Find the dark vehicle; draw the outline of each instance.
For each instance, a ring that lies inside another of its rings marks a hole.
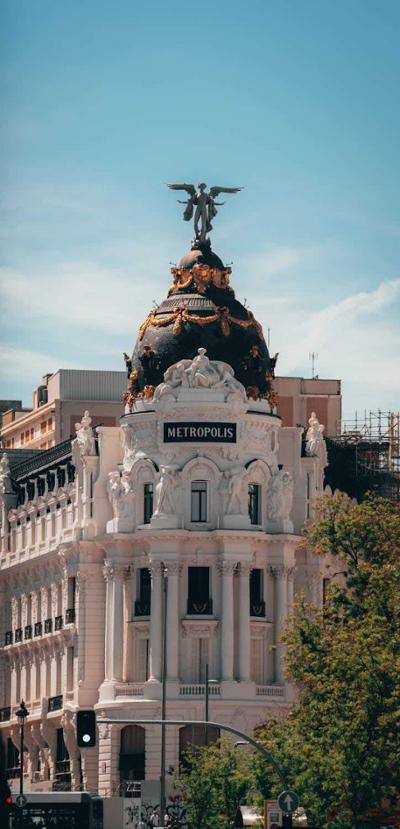
[[[12,807],[9,822],[10,829],[18,829],[22,826],[26,829],[103,829],[103,800],[96,795],[85,792],[43,792],[31,793],[26,793],[27,802],[25,806],[20,808],[14,803]]]

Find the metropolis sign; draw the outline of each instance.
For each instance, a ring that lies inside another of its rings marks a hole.
[[[164,424],[164,442],[168,443],[177,442],[205,442],[236,443],[237,429],[236,423],[229,423],[219,422],[215,423],[201,422],[170,422]]]

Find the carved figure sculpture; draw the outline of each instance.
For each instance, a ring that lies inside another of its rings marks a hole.
[[[245,470],[241,467],[235,467],[229,471],[228,492],[227,514],[242,514],[243,511],[242,506],[242,491],[243,475],[245,474]]]
[[[0,459],[0,494],[4,494],[12,491],[11,477],[10,472],[9,460],[7,455],[5,452]]]
[[[267,508],[267,515],[270,520],[275,520],[281,518],[289,518],[292,506],[293,496],[293,479],[290,473],[278,467],[272,474],[268,489]]]
[[[246,402],[246,392],[241,383],[235,378],[233,368],[227,363],[220,361],[210,361],[206,354],[206,349],[199,348],[197,357],[192,360],[188,359],[183,360],[169,367],[164,375],[164,382],[157,387],[154,394],[154,400],[157,401],[169,394],[177,400],[180,388],[207,388],[224,391],[225,400],[235,399]]]
[[[161,471],[160,478],[155,488],[155,507],[153,515],[156,516],[161,514],[168,515],[177,513],[177,491],[180,485],[177,466],[162,466]]]
[[[194,215],[194,228],[196,241],[202,242],[206,242],[206,235],[212,230],[212,226],[211,222],[217,214],[216,206],[221,206],[225,203],[219,203],[214,200],[221,193],[238,193],[242,188],[238,188],[215,186],[211,187],[208,193],[206,191],[207,183],[201,182],[198,186],[197,192],[194,184],[167,184],[169,188],[175,190],[185,190],[188,194],[190,198],[186,201],[177,201],[186,206],[183,216],[185,221],[190,221]]]
[[[124,471],[121,476],[118,471],[109,472],[107,484],[107,492],[113,511],[114,518],[123,519],[132,519],[134,507],[135,491],[128,471]]]
[[[75,423],[76,439],[81,456],[92,456],[96,455],[96,450],[95,439],[93,429],[91,426],[92,419],[89,414],[89,410],[85,410],[84,414],[80,423]]]
[[[306,447],[305,451],[307,456],[319,456],[324,440],[323,435],[324,425],[320,424],[315,412],[312,412],[308,422],[310,424],[306,434]]]
[[[188,385],[191,387],[204,387],[209,388],[216,385],[219,381],[220,377],[216,369],[214,369],[209,359],[206,355],[206,348],[198,348],[198,356],[194,358],[190,365],[185,371],[188,378]]]

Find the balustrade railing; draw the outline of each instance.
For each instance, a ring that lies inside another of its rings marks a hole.
[[[52,697],[48,698],[48,712],[50,712],[62,709],[63,705],[63,695],[59,695]]]
[[[212,615],[213,609],[213,603],[211,598],[204,601],[199,601],[189,598],[187,602],[187,615]]]
[[[67,608],[65,612],[65,620],[67,624],[75,622],[75,618],[76,616],[75,612],[75,608]]]
[[[60,615],[55,617],[55,622],[54,627],[55,631],[61,630],[63,627],[63,616]]]
[[[22,628],[17,628],[15,631],[15,642],[22,642],[23,636],[23,632]]]
[[[45,634],[52,633],[52,627],[53,625],[52,620],[53,619],[49,618],[45,620],[44,624],[44,628]]]
[[[256,696],[279,697],[284,697],[285,690],[283,686],[271,685],[263,685],[259,686],[256,686]]]
[[[11,645],[13,642],[13,634],[12,630],[8,630],[10,631],[6,631],[5,636],[5,646]]]
[[[0,708],[0,722],[4,722],[10,720],[11,716],[11,707],[9,706],[5,706],[7,707]]]
[[[205,697],[206,691],[206,683],[195,683],[193,684],[181,684],[179,688],[179,696],[201,697]],[[208,687],[208,692],[209,696],[221,696],[221,686],[218,684],[213,683],[213,684],[210,683]]]
[[[38,621],[40,622],[36,622],[34,626],[34,635],[35,637],[43,635],[42,634],[42,622]]]
[[[151,611],[151,607],[150,600],[135,599],[134,613],[136,617],[149,616]]]
[[[18,767],[14,767],[12,768],[7,768],[6,771],[6,775],[7,779],[15,779],[20,777],[20,768]]]
[[[256,602],[251,602],[250,609],[250,614],[252,617],[256,617],[265,618],[265,601],[260,601]]]
[[[131,697],[144,696],[144,683],[122,683],[116,685],[115,690],[116,696],[127,696]]]
[[[25,639],[29,639],[32,638],[32,625],[26,625],[24,629],[24,637]]]

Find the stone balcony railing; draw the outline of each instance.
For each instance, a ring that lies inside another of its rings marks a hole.
[[[206,693],[206,683],[194,683],[192,684],[181,684],[179,688],[179,695],[186,697],[205,697]],[[220,684],[210,683],[208,687],[208,696],[221,696],[221,688]]]
[[[61,710],[63,707],[63,695],[56,695],[58,696],[50,697],[48,699],[48,711],[49,713],[54,711]]]
[[[256,685],[256,696],[282,698],[285,696],[285,691],[284,686],[274,685]]]
[[[128,682],[126,683],[120,683],[115,686],[115,693],[116,697],[144,697],[144,683],[132,683]]]

